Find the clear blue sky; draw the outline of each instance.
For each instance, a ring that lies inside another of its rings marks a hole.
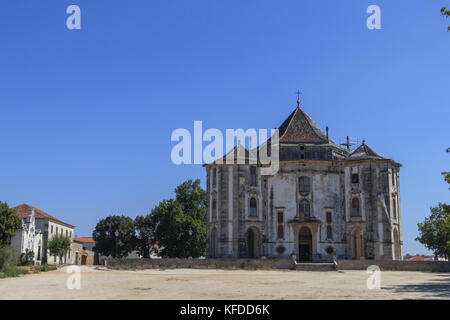
[[[415,240],[417,225],[429,212],[429,207],[440,201],[450,202],[450,192],[439,172],[450,169],[450,157],[444,150],[449,146],[450,94],[450,32],[445,31],[450,23],[438,14],[442,5],[450,5],[448,0],[345,1],[205,0],[144,0],[122,1],[60,0],[46,1],[4,0],[0,4],[0,137],[2,153],[0,159],[0,199],[12,206],[28,203],[75,225],[77,236],[89,236],[98,220],[110,214],[141,215],[148,213],[160,200],[173,196],[173,189],[184,180],[200,178],[205,185],[205,171],[200,165],[176,166],[170,161],[171,133],[176,128],[192,129],[194,120],[202,120],[204,128],[271,128],[279,126],[295,106],[295,90],[302,89],[304,109],[322,129],[329,125],[331,138],[336,141],[348,135],[362,139],[377,152],[404,165],[401,171],[401,196],[404,253],[427,253]],[[71,4],[80,5],[82,13],[82,30],[66,29],[66,7]],[[368,30],[366,9],[371,3],[381,6],[382,30]]]

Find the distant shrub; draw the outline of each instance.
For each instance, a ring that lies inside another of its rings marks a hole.
[[[3,275],[2,278],[9,277],[17,277],[22,274],[27,274],[28,272],[28,270],[20,269],[14,266],[9,266],[11,265],[6,264],[2,271],[3,271]]]
[[[26,265],[28,266],[32,264],[34,259],[34,252],[28,249],[26,249],[26,252],[21,254],[19,259],[21,264],[22,265]]]
[[[17,264],[17,257],[16,253],[12,249],[7,246],[0,246],[0,271],[5,272],[4,269],[5,269],[9,266],[10,267],[15,267]]]
[[[44,265],[37,266],[36,265],[35,270],[43,272],[52,271],[56,270],[58,268],[54,265],[42,264]]]

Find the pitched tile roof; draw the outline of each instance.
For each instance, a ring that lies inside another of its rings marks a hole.
[[[95,239],[94,241],[93,237],[80,237],[72,239],[77,242],[84,243],[95,243]]]
[[[280,143],[328,143],[329,141],[326,136],[309,116],[298,106],[289,116],[283,123],[279,128]]]
[[[21,219],[25,219],[28,215],[28,210],[30,209],[34,209],[35,213],[35,219],[43,219],[50,220],[54,222],[58,223],[71,228],[75,228],[75,226],[71,225],[60,220],[54,217],[35,207],[31,206],[27,204],[22,204],[13,208]]]
[[[375,152],[368,146],[366,145],[364,139],[362,145],[352,152],[352,153],[349,157],[349,159],[385,159],[379,155]]]

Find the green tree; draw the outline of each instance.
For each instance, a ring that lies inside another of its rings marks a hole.
[[[125,257],[136,248],[136,244],[135,225],[133,219],[127,217],[114,215],[116,216],[109,216],[106,218],[99,221],[93,233],[93,237],[96,243],[94,249],[96,250],[101,254],[107,256],[111,256],[114,258],[120,258]]]
[[[415,239],[418,241],[430,250],[434,251],[437,255],[446,257],[450,260],[450,206],[440,202],[437,207],[431,207],[431,216],[426,218],[424,222],[418,224],[419,236]]]
[[[63,258],[69,252],[71,244],[71,242],[69,238],[61,234],[55,234],[48,242],[48,243],[47,247],[49,251],[50,255],[56,256],[60,258],[59,259],[60,264],[62,264]]]
[[[159,254],[164,257],[175,257],[182,258],[203,256],[206,252],[206,192],[200,186],[200,180],[194,180],[196,181],[188,180],[175,189],[176,199],[164,200],[155,207],[150,214],[152,222],[155,227],[154,234],[155,239],[159,242],[161,250]]]
[[[450,10],[447,10],[446,7],[442,7],[441,10],[441,16],[443,16],[447,18],[450,16]],[[450,31],[450,26],[448,26],[448,31]]]
[[[0,245],[10,245],[11,239],[15,234],[17,230],[21,228],[21,220],[15,211],[8,206],[7,203],[0,202]]]
[[[144,258],[149,258],[151,253],[155,250],[154,225],[150,215],[144,216],[137,216],[135,220],[135,226],[137,235],[136,242],[136,248],[141,256]]]

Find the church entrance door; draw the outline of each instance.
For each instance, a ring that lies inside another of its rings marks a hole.
[[[312,259],[312,237],[310,229],[306,227],[302,227],[300,230],[299,235],[299,254],[298,259],[300,262],[304,262],[311,261]]]

